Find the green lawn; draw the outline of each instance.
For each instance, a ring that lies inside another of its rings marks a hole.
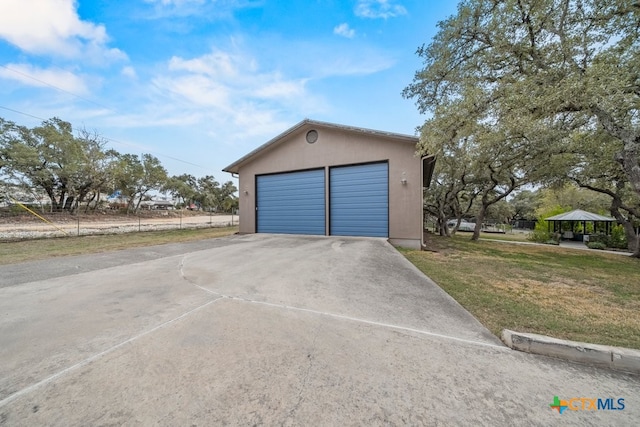
[[[620,255],[574,250],[542,245],[521,245],[487,241],[471,242],[468,235],[459,235],[452,238],[430,236],[430,248],[434,251],[421,251],[401,250],[406,257],[475,316],[497,336],[505,328],[523,332],[532,332],[560,338],[640,349],[640,260]]]
[[[32,240],[4,242],[0,243],[0,265],[48,258],[52,257],[93,253],[169,243],[184,242],[225,236],[238,232],[238,227],[225,227],[223,228],[208,228],[142,232],[111,235],[95,235],[74,237],[52,238]]]

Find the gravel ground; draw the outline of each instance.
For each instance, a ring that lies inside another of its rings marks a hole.
[[[137,219],[123,218],[119,220],[111,218],[100,221],[87,221],[83,222],[59,221],[50,224],[43,222],[36,223],[32,222],[22,223],[15,222],[0,224],[0,240],[15,240],[79,235],[115,234],[144,231],[167,230],[185,228],[200,228],[228,226],[237,223],[239,217],[227,215],[204,215],[179,218],[142,218],[138,221]]]

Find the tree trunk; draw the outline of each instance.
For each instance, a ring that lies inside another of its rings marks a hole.
[[[64,202],[63,209],[64,210],[72,212],[73,208],[74,201],[76,200],[74,196],[68,196]]]
[[[60,199],[57,198],[53,189],[47,188],[46,187],[45,191],[50,199],[51,203],[50,212],[58,212],[60,211],[62,207],[62,203],[64,199],[65,194],[63,192],[60,196]]]
[[[639,234],[635,236],[635,249],[632,254],[631,256],[635,258],[640,258],[640,234]]]
[[[134,209],[134,200],[133,196],[130,196],[128,201],[127,208],[127,213],[133,213]]]
[[[442,236],[451,237],[450,231],[449,230],[447,226],[447,218],[444,211],[441,206],[438,213],[438,217],[439,235]]]
[[[627,240],[627,248],[631,253],[636,252],[639,248],[638,249],[639,243],[639,237],[636,235],[634,225],[628,221],[622,224],[625,230],[625,236]]]
[[[481,227],[485,217],[488,206],[484,203],[483,203],[480,208],[477,216],[476,217],[476,222],[473,234],[471,240],[475,241],[479,240]]]
[[[138,211],[144,195],[146,193],[141,193],[137,203],[136,206],[135,211]]]
[[[84,213],[87,214],[89,210],[91,202],[96,198],[96,196],[98,193],[94,191],[91,196],[87,201],[85,208]],[[97,206],[97,201],[96,203],[96,208]],[[95,208],[94,209],[95,211]]]

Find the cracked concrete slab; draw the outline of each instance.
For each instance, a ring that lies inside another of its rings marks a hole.
[[[0,425],[320,425],[520,425],[637,425],[640,419],[639,377],[509,350],[383,240],[292,236],[251,235],[218,239],[209,248],[198,245],[151,249],[168,255],[150,259],[129,253],[122,265],[62,276],[55,265],[50,280],[42,270],[37,280],[0,288]],[[555,397],[625,397],[626,407],[621,411],[566,411],[561,415],[549,407]]]

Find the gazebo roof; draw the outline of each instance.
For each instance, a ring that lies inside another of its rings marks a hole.
[[[588,221],[611,222],[616,222],[615,218],[600,215],[585,211],[581,210],[574,210],[572,211],[553,216],[545,219],[545,221]]]

